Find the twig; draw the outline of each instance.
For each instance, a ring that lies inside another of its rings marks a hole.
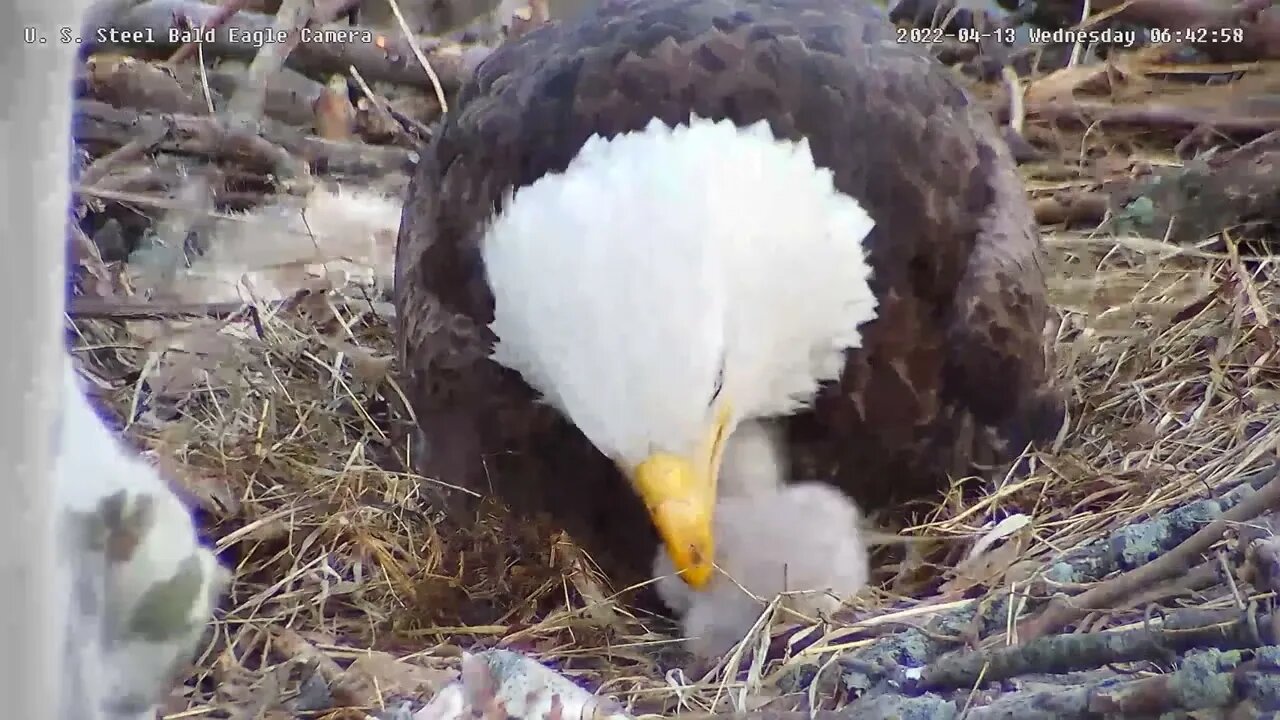
[[[106,143],[125,146],[136,134],[137,124],[161,120],[171,130],[157,147],[162,151],[195,154],[215,158],[233,158],[250,166],[276,173],[283,177],[307,175],[302,162],[309,163],[314,171],[371,177],[382,177],[395,172],[410,172],[418,160],[416,154],[403,148],[326,141],[278,123],[264,121],[259,133],[233,129],[213,117],[197,117],[188,115],[140,113],[111,107],[103,103],[83,100],[77,102],[73,126],[74,136],[81,143]]]
[[[386,82],[434,90],[435,86],[423,72],[415,54],[422,52],[441,83],[448,88],[456,87],[470,75],[475,66],[490,51],[482,46],[467,46],[436,39],[388,35],[374,28],[343,25],[341,39],[317,38],[297,46],[286,60],[286,65],[315,78],[324,78],[355,65],[370,83]],[[178,27],[176,18],[185,18],[197,26],[207,23],[219,9],[195,0],[148,0],[111,19],[109,26],[122,31],[148,33],[155,41],[137,45],[143,52],[162,52],[179,45],[167,41],[169,29]],[[259,47],[249,40],[272,26],[274,18],[260,13],[241,11],[225,21],[225,28],[238,30],[237,41],[227,32],[215,34],[211,42],[200,43],[201,52],[208,58],[230,58],[250,62],[258,53]],[[87,27],[85,33],[87,51],[98,49],[94,40],[97,27]]]
[[[149,196],[133,192],[105,188],[100,185],[93,187],[79,187],[73,188],[74,194],[110,201],[133,204],[158,210],[176,210],[189,209],[189,205],[182,200],[168,197]]]
[[[89,274],[95,278],[99,284],[98,291],[109,290],[110,274],[102,258],[98,247],[76,223],[69,223],[69,232],[76,257],[76,261],[83,265]]]
[[[1071,224],[1098,224],[1104,219],[1109,206],[1108,195],[1102,192],[1090,191],[1064,191],[1047,198],[1039,199],[1033,202],[1033,208],[1037,222],[1043,225]]]
[[[1114,615],[1127,610],[1150,606],[1168,598],[1187,594],[1213,586],[1221,580],[1219,564],[1213,562],[1206,562],[1162,584],[1150,588],[1134,596],[1130,600],[1115,608],[1108,608],[1107,615]]]
[[[270,80],[283,68],[288,57],[298,45],[301,38],[300,31],[308,21],[314,6],[312,0],[283,0],[273,26],[273,32],[286,34],[284,42],[265,43],[250,64],[240,85],[227,103],[226,113],[237,122],[248,122],[260,118],[266,101],[266,90]]]
[[[205,100],[197,96],[190,84],[159,65],[130,57],[108,55],[91,57],[77,74],[77,95],[101,100],[116,106],[135,106],[157,111],[203,114],[207,105]]]
[[[1242,577],[1260,590],[1280,593],[1280,515],[1275,510],[1241,527],[1239,535],[1245,561]]]
[[[310,168],[304,163],[299,163],[287,151],[259,137],[256,132],[265,106],[269,83],[283,67],[288,56],[301,40],[300,29],[308,22],[313,5],[312,0],[283,0],[271,29],[274,35],[285,34],[284,42],[265,43],[255,56],[222,113],[230,131],[228,136],[248,146],[251,150],[271,163],[274,174],[286,184],[305,191],[311,183]],[[171,211],[158,221],[159,236],[177,244],[193,233],[198,237],[209,220],[207,214],[181,210]],[[211,197],[206,178],[192,176],[189,181],[192,186],[178,192],[179,197],[189,194],[207,202]],[[200,45],[202,85],[213,112],[212,101],[204,71],[203,45]],[[165,267],[175,270],[178,265],[175,261]],[[182,246],[176,246],[174,252],[180,251]]]
[[[1007,66],[1001,69],[1001,75],[1008,89],[1009,95],[1009,116],[1008,125],[1017,135],[1022,135],[1025,123],[1025,99],[1024,90],[1015,70]]]
[[[412,147],[430,137],[430,130],[417,121],[402,114],[394,113],[384,99],[374,93],[372,89],[357,69],[353,66],[348,71],[367,100],[384,119],[393,127],[398,128],[397,139],[407,143]],[[405,128],[404,124],[409,124],[417,134],[416,139],[411,136]]]
[[[1122,125],[1164,130],[1191,130],[1199,127],[1210,128],[1223,132],[1245,134],[1260,134],[1280,129],[1280,115],[1233,115],[1227,110],[1208,107],[1183,106],[1155,103],[1128,106],[1099,103],[1035,103],[1027,106],[1028,117],[1061,122],[1074,122],[1082,125],[1103,124]]]
[[[1196,44],[1196,48],[1218,61],[1280,59],[1280,16],[1275,13],[1270,0],[1244,0],[1229,8],[1213,0],[1093,0],[1095,15],[1106,12],[1111,14],[1113,20],[1174,29],[1194,28],[1198,29],[1243,28],[1243,40],[1239,43],[1222,42],[1219,36],[1207,34],[1215,39]]]
[[[1248,521],[1272,508],[1280,505],[1280,464],[1273,464],[1270,470],[1273,478],[1264,486],[1197,532],[1171,551],[1147,564],[1097,585],[1076,597],[1057,596],[1042,613],[1019,624],[1017,632],[1020,640],[1027,641],[1047,635],[1084,616],[1089,608],[1110,607],[1133,593],[1185,571],[1194,565],[1195,558],[1217,542],[1232,525]]]
[[[201,30],[219,28],[239,11],[249,4],[249,0],[224,0],[218,7],[217,11],[198,26]],[[195,53],[200,43],[196,42],[189,42],[180,46],[168,59],[165,63],[172,69]]]
[[[149,123],[140,123],[140,131],[134,139],[106,155],[100,157],[81,173],[78,179],[79,185],[94,186],[116,166],[142,157],[157,147],[167,133],[167,129],[162,122],[151,122]]]
[[[1100,667],[1107,664],[1161,659],[1196,648],[1209,647],[1225,650],[1253,648],[1276,643],[1279,617],[1273,614],[1258,616],[1251,607],[1246,610],[1211,611],[1191,610],[1173,614],[1162,624],[1129,629],[1043,637],[1014,646],[988,650],[966,651],[943,656],[925,668],[920,681],[923,688],[932,690],[971,687],[981,676],[985,682],[997,682],[1022,675],[1046,673],[1057,674]]]
[[[1068,67],[1073,67],[1078,65],[1083,51],[1083,35],[1081,35],[1073,45],[1068,63]],[[1091,14],[1091,0],[1082,0],[1081,4],[1080,19],[1080,25],[1085,25],[1088,21]]]
[[[413,40],[415,36],[400,9],[397,0],[386,0],[410,48],[418,62],[429,78],[436,95],[442,113],[448,113],[448,105],[440,78],[422,51]]]
[[[102,101],[118,108],[132,108],[153,113],[181,113],[199,116],[209,114],[209,102],[206,96],[205,79],[217,107],[223,107],[225,97],[230,96],[243,81],[243,71],[217,68],[202,71],[199,78],[190,78],[185,70],[178,73],[179,77],[160,69],[158,65],[129,58],[114,58],[93,57],[77,77],[77,97]],[[263,116],[294,125],[309,125],[314,119],[313,105],[325,88],[322,84],[289,68],[268,79]]]
[[[288,661],[310,663],[314,664],[316,670],[328,685],[333,685],[343,677],[343,668],[334,660],[296,632],[287,628],[276,628],[271,631],[273,650],[276,655]]]
[[[361,5],[361,0],[330,0],[326,2],[321,0],[316,6],[313,16],[313,22],[321,25],[336,21],[340,17],[347,14],[353,9]]]
[[[126,320],[158,319],[184,317],[209,317],[222,319],[236,315],[244,310],[246,303],[238,302],[216,303],[170,303],[158,301],[145,302],[96,298],[82,296],[69,299],[67,314],[74,319],[103,319]]]

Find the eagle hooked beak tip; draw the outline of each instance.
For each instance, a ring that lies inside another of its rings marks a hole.
[[[703,443],[697,461],[669,453],[653,453],[628,474],[634,487],[644,502],[679,576],[694,590],[704,589],[713,577],[715,552],[714,517],[717,495],[717,484],[725,437],[729,422],[729,412],[725,409],[719,412]]]
[[[634,472],[633,481],[646,506],[678,574],[687,584],[696,590],[704,589],[713,572],[714,542],[713,526],[714,490],[708,491],[709,480],[704,472],[698,472],[686,458],[664,453],[655,453],[639,465]]]

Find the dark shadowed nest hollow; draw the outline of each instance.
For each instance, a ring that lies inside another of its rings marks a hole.
[[[761,700],[803,692],[794,680],[827,665],[837,651],[867,646],[874,638],[832,628],[802,650],[742,674],[717,668],[702,679],[668,672],[679,663],[669,625],[621,607],[569,538],[489,504],[475,517],[443,517],[426,501],[434,491],[453,492],[406,470],[414,439],[394,373],[387,303],[352,286],[331,283],[295,302],[243,308],[228,317],[121,319],[108,312],[75,321],[74,352],[134,442],[172,470],[235,578],[204,652],[166,709],[174,717],[227,717],[232,707],[248,716],[343,715],[335,707],[372,709],[408,697],[423,698],[451,677],[462,649],[501,646],[526,652],[643,712],[724,709],[726,688],[748,685]],[[884,519],[906,535],[937,540],[893,554],[847,619],[853,628],[922,626],[936,613],[977,605],[1032,581],[1067,551],[1234,486],[1249,470],[1266,464],[1280,434],[1280,375],[1276,361],[1280,291],[1266,246],[1225,233],[1198,245],[1144,237],[1119,221],[1089,231],[1044,227],[1052,299],[1062,318],[1056,337],[1058,373],[1070,395],[1070,426],[1054,446],[1031,458],[1029,475],[994,484],[985,495],[950,493],[926,515]],[[1172,151],[1181,134],[1145,128],[1059,122],[1032,114],[1020,120],[1041,154],[1021,166],[1042,214],[1101,184],[1183,164]],[[1146,605],[1228,607],[1257,598],[1214,569],[1226,559],[1210,554],[1209,572],[1193,572],[1081,618],[1076,626],[1094,630],[1141,622]],[[1160,93],[1172,104],[1185,101],[1187,84],[1133,58],[1122,83],[1112,77],[1106,102],[1121,105]],[[1155,553],[1158,540],[1129,537],[1135,554]],[[975,87],[1000,107],[1003,85]],[[1022,78],[1029,89],[1044,77]]]

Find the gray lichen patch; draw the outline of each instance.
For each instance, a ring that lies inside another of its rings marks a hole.
[[[1187,654],[1180,670],[1170,676],[1170,688],[1183,708],[1198,708],[1219,707],[1229,705],[1235,693],[1233,678],[1227,671],[1234,669],[1241,662],[1241,653],[1237,651],[1226,652],[1211,649]]]
[[[958,703],[932,695],[913,697],[881,694],[854,702],[844,708],[841,714],[847,718],[891,718],[895,720],[950,720],[959,714]]]
[[[845,690],[856,697],[875,690],[880,684],[896,681],[903,670],[921,668],[929,662],[944,649],[941,643],[918,629],[912,628],[902,632],[881,637],[869,648],[840,658],[841,678]]]
[[[1067,553],[1046,571],[1044,577],[1055,583],[1085,583],[1098,581],[1116,572],[1126,572],[1148,563],[1173,549],[1255,491],[1252,483],[1246,482],[1217,498],[1199,500],[1147,520],[1122,526],[1107,536]]]

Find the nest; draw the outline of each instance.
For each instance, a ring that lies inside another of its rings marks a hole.
[[[1186,149],[1166,116],[1145,123],[1138,110],[1153,97],[1201,121],[1249,93],[1227,83],[1190,103],[1186,83],[1159,61],[1134,51],[1087,73],[1078,68],[1023,77],[1012,86],[1027,103],[1009,103],[1011,78],[973,86],[1035,146],[1021,167],[1045,228],[1051,298],[1060,318],[1053,340],[1059,376],[1070,397],[1068,426],[1053,446],[1027,458],[1028,472],[993,484],[985,494],[950,492],[923,518],[891,518],[905,535],[928,540],[882,558],[875,583],[840,622],[781,632],[764,618],[748,641],[700,678],[674,671],[684,663],[670,624],[618,604],[570,538],[535,520],[512,517],[498,504],[483,505],[474,517],[447,516],[433,508],[435,492],[457,492],[411,474],[414,433],[395,374],[386,289],[323,275],[281,301],[136,312],[119,296],[95,310],[73,307],[72,350],[131,442],[169,469],[198,513],[202,529],[236,576],[202,654],[165,709],[175,717],[298,716],[352,717],[424,700],[455,676],[462,650],[498,647],[519,650],[639,712],[771,707],[805,697],[825,708],[818,678],[842,656],[877,643],[879,630],[923,627],[940,614],[987,608],[1025,593],[1061,590],[1099,577],[1045,581],[1045,568],[1122,537],[1129,557],[1154,557],[1187,537],[1167,528],[1169,512],[1249,484],[1249,471],[1269,465],[1280,431],[1280,373],[1276,359],[1280,294],[1266,246],[1232,224],[1202,243],[1175,242],[1145,231],[1141,201],[1109,202],[1158,171],[1182,169]],[[1243,582],[1230,541],[1195,559],[1180,575],[1067,619],[1084,632],[1131,626],[1153,607],[1241,608],[1271,593]],[[80,286],[119,284],[119,264],[100,260],[80,266]],[[1093,96],[1068,117],[1057,110],[1075,92]],[[142,195],[111,199],[159,216]],[[1230,75],[1238,84],[1271,77],[1266,69]],[[998,632],[1017,628],[1021,599]],[[1093,122],[1107,113],[1123,115],[1122,123]]]

